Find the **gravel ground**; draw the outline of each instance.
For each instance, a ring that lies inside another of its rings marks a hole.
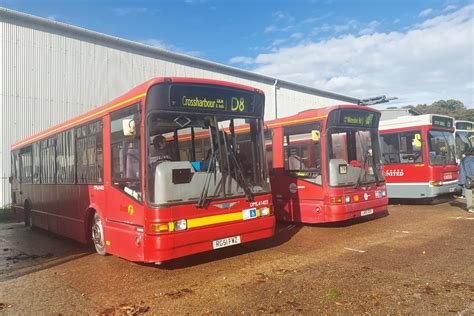
[[[391,205],[387,216],[360,222],[352,222],[329,226],[279,224],[275,238],[188,257],[158,266],[133,263],[113,256],[100,257],[79,244],[39,230],[30,230],[17,223],[0,222],[0,314],[99,314],[112,315],[149,313],[180,314],[296,314],[355,314],[372,313],[381,314],[407,314],[452,313],[470,315],[474,314],[474,216],[462,210],[463,200],[435,205]]]

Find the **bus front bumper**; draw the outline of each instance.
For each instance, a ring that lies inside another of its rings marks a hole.
[[[441,195],[451,194],[455,193],[459,191],[458,180],[453,181],[445,182],[441,185],[434,186],[427,183],[415,183],[411,184],[401,183],[387,183],[387,193],[389,198],[399,198],[403,199],[420,198],[434,198]]]
[[[240,243],[244,243],[256,240],[273,237],[275,229],[275,217],[273,216],[263,217],[247,221],[243,221],[221,225],[217,225],[209,227],[157,235],[147,234],[144,239],[144,262],[160,262],[206,251],[213,250],[213,241],[236,236],[240,236]]]

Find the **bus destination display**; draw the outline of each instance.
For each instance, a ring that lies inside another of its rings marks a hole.
[[[433,116],[432,119],[432,125],[436,127],[447,128],[452,128],[453,126],[453,120],[452,118],[436,116]]]
[[[456,129],[459,130],[472,130],[473,128],[472,123],[468,122],[456,122],[455,125],[456,125]]]
[[[365,111],[347,110],[343,110],[340,114],[340,124],[345,125],[357,126],[366,127],[374,127],[375,123],[375,115],[373,112]]]
[[[253,113],[254,107],[254,96],[252,93],[230,88],[219,87],[188,85],[172,85],[170,88],[170,105],[174,107],[184,107],[188,109],[203,110],[210,110],[216,112],[249,113]]]

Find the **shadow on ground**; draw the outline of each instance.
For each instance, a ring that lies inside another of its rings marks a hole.
[[[23,223],[7,222],[0,222],[0,282],[20,277],[24,275],[53,267],[91,254],[90,249],[84,245],[69,239],[38,229],[33,229],[25,227]]]

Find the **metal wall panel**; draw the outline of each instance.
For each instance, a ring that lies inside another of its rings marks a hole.
[[[122,44],[117,40],[102,38],[87,31],[68,30],[64,25],[35,18],[19,18],[9,11],[2,9],[0,13],[0,98],[2,130],[0,146],[0,206],[10,203],[10,187],[8,183],[10,172],[10,146],[17,141],[99,106],[124,93],[133,87],[153,77],[160,76],[183,76],[208,78],[236,82],[262,89],[266,95],[266,119],[273,119],[275,115],[274,106],[274,79],[225,66],[220,66],[209,62],[176,55],[134,44]],[[348,103],[317,95],[308,88],[309,94],[282,86],[277,91],[278,117],[286,116],[311,107],[318,107],[341,103]]]

